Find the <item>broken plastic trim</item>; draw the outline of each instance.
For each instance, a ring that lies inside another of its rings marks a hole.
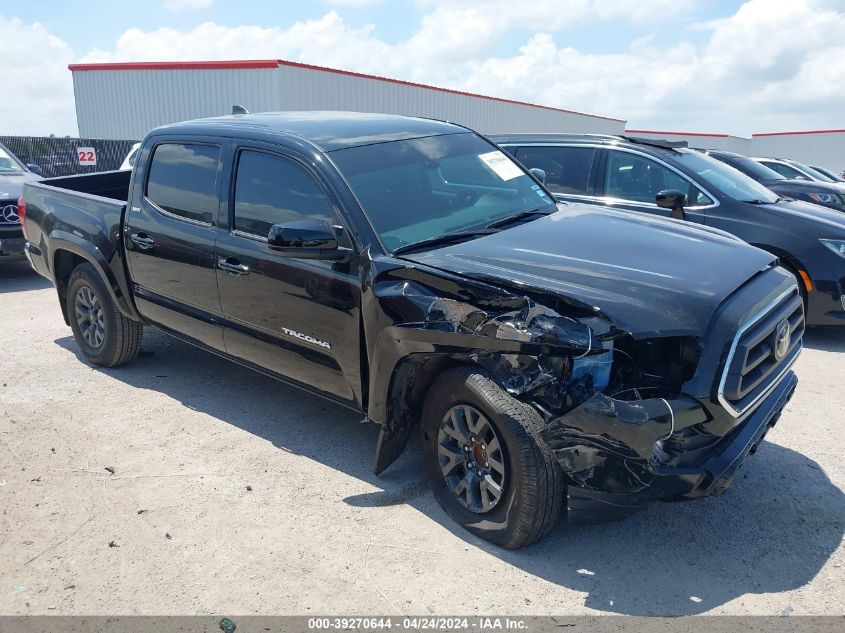
[[[706,416],[698,403],[690,398],[666,399],[658,398],[630,401],[618,400],[601,393],[595,393],[590,399],[567,413],[552,420],[541,432],[541,437],[552,450],[561,466],[577,485],[583,488],[616,492],[636,492],[650,486],[649,466],[658,464],[667,458],[660,448],[660,443],[678,431],[706,421]]]

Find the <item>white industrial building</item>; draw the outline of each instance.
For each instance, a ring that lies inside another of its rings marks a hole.
[[[766,157],[786,157],[803,163],[830,169],[840,173],[845,171],[845,129],[829,130],[761,133],[752,135],[751,142],[752,155]]]
[[[305,110],[365,111],[418,116],[453,121],[487,134],[502,133],[559,132],[620,134],[624,131],[624,120],[368,75],[280,60],[252,60],[248,61],[105,63],[71,64],[79,133],[82,138],[122,139],[140,139],[152,128],[177,121],[228,114],[235,103],[253,112]]]
[[[651,130],[627,129],[625,134],[645,138],[678,141],[686,141],[690,147],[729,151],[750,156],[788,158],[811,165],[824,167],[840,173],[845,169],[845,129],[833,130],[774,132],[754,134],[749,138],[720,134]]]
[[[468,126],[483,133],[569,133],[626,134],[649,138],[687,141],[690,147],[726,150],[753,156],[785,157],[839,171],[845,169],[845,130],[760,133],[748,138],[721,134],[625,129],[625,120],[552,107],[282,60],[245,60],[237,61],[97,63],[69,65],[72,72],[79,134],[84,138],[115,139],[140,139],[153,127],[184,120],[228,114],[234,104],[242,105],[252,112],[304,110],[340,110],[391,113],[447,120]]]

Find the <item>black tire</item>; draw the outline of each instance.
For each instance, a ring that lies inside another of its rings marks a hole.
[[[107,367],[113,367],[125,364],[133,360],[138,354],[142,340],[143,328],[142,324],[126,318],[116,307],[106,287],[91,264],[86,263],[80,265],[73,270],[68,283],[66,298],[67,311],[74,339],[85,357],[92,363]],[[96,325],[94,334],[91,333],[90,325]],[[79,315],[91,306],[86,316]],[[96,312],[96,318],[90,315]]]
[[[448,371],[439,377],[428,391],[422,412],[421,425],[424,465],[438,502],[452,519],[474,534],[507,549],[515,549],[536,542],[548,532],[558,520],[566,493],[564,476],[551,451],[538,436],[544,422],[536,410],[512,397],[482,371],[469,367],[460,367]],[[501,496],[490,510],[481,512],[471,511],[465,500],[461,500],[446,481],[439,455],[442,424],[449,412],[466,405],[485,416],[503,448],[502,455],[506,470]]]

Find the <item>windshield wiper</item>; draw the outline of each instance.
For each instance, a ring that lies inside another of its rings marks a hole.
[[[755,205],[772,204],[774,204],[771,202],[758,199],[754,199],[752,200],[740,200],[740,202],[742,202]]]
[[[544,216],[549,215],[554,212],[541,211],[539,208],[529,210],[521,211],[488,224],[485,228],[491,229],[494,228],[500,228],[512,223],[534,216]]]
[[[499,231],[489,228],[475,230],[458,232],[429,238],[393,249],[393,254],[400,254],[427,247],[470,239],[474,237],[482,236],[492,234]]]

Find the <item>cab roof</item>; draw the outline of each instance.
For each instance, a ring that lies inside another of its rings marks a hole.
[[[195,133],[222,133],[226,135],[251,133],[274,134],[296,137],[310,143],[325,152],[372,144],[430,136],[468,132],[467,128],[451,123],[429,119],[386,114],[336,111],[287,111],[278,112],[232,115],[188,121],[169,125],[158,128],[167,132],[180,131]]]

